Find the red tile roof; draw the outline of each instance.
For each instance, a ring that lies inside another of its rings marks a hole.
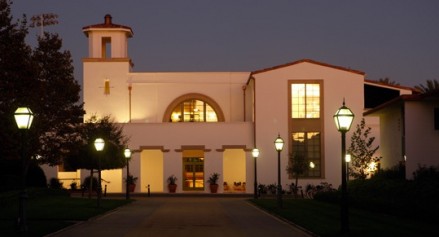
[[[93,28],[111,28],[128,30],[129,32],[129,37],[132,37],[133,33],[134,34],[131,28],[131,27],[126,26],[112,23],[112,19],[111,15],[107,14],[104,19],[105,19],[105,22],[100,24],[85,26],[82,28],[85,33],[86,34],[87,34],[86,31]]]

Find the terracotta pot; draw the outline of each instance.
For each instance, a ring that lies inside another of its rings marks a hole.
[[[137,184],[129,184],[128,189],[129,187],[129,192],[134,192],[136,185]]]
[[[217,193],[217,192],[219,185],[217,184],[210,184],[210,189],[211,193]]]
[[[171,193],[175,193],[176,191],[177,185],[175,184],[169,184],[168,187],[169,192]]]

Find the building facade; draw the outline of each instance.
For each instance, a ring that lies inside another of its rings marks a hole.
[[[167,178],[172,175],[177,176],[178,192],[210,192],[206,181],[212,173],[220,173],[220,192],[232,192],[253,193],[255,174],[254,170],[255,160],[250,152],[254,148],[261,150],[257,162],[257,183],[268,185],[277,183],[278,155],[273,142],[280,135],[285,142],[280,161],[282,185],[285,190],[293,181],[286,170],[293,155],[301,155],[309,163],[313,164],[300,179],[299,185],[329,183],[336,187],[341,183],[341,137],[334,124],[333,115],[342,106],[343,100],[355,115],[353,127],[360,122],[366,109],[365,84],[378,88],[382,86],[365,81],[365,73],[360,71],[306,59],[251,72],[134,72],[128,53],[128,41],[134,34],[130,27],[114,24],[108,14],[104,23],[84,27],[83,31],[88,39],[89,54],[83,61],[83,97],[86,114],[85,120],[94,115],[99,117],[109,115],[122,125],[126,136],[130,138],[129,148],[134,151],[130,164],[130,174],[139,178],[135,192],[145,193],[149,187],[151,192],[167,192]],[[124,192],[123,178],[127,176],[125,169],[103,171],[102,177],[107,183],[107,192]],[[66,181],[63,185],[68,185],[68,180],[83,179],[89,174],[85,171],[67,172],[52,170],[51,175]],[[380,143],[380,119],[372,116],[365,119]],[[398,95],[412,92],[408,90],[395,89]]]

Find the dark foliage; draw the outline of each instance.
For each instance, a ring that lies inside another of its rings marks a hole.
[[[82,122],[82,116],[84,113],[82,106],[79,102],[80,86],[73,76],[73,69],[71,56],[69,51],[61,51],[62,47],[62,41],[57,34],[53,34],[45,33],[43,38],[39,38],[39,44],[32,56],[33,61],[37,64],[38,73],[37,77],[39,86],[38,97],[40,102],[35,108],[36,117],[34,130],[38,131],[40,145],[37,149],[41,162],[53,165],[59,164],[69,151],[67,146],[71,139],[75,139],[75,134],[74,125]]]
[[[423,220],[431,222],[439,221],[439,217],[437,214],[439,211],[439,205],[437,201],[439,198],[439,170],[435,167],[421,167],[416,171],[414,180],[405,180],[402,176],[399,167],[392,169],[381,171],[370,179],[363,179],[351,180],[348,185],[349,201],[349,205],[358,208],[384,213]],[[315,198],[322,201],[339,202],[340,194],[340,190],[335,193],[316,195]]]
[[[124,156],[123,152],[129,139],[123,135],[122,127],[114,123],[110,116],[106,116],[100,119],[94,116],[85,123],[76,125],[75,130],[77,132],[76,139],[73,139],[69,146],[68,150],[71,151],[65,158],[64,163],[70,169],[98,169],[99,165],[102,170],[107,169],[123,168],[126,164],[126,159]],[[95,138],[103,138],[105,142],[105,146],[103,152],[97,152],[94,145]]]
[[[294,153],[289,155],[288,165],[286,169],[287,173],[292,177],[294,177],[295,181],[294,186],[298,188],[298,181],[299,177],[307,172],[309,167],[308,161],[305,159],[305,155],[300,153]]]
[[[84,180],[81,186],[85,189],[88,190],[89,190],[90,186],[90,176],[87,176]],[[98,182],[96,177],[94,177],[92,178],[92,182],[91,186],[93,191],[96,191],[98,186]]]
[[[15,23],[11,14],[11,0],[0,0],[0,111],[0,160],[14,167],[14,163],[7,163],[11,160],[21,160],[21,150],[25,148],[25,167],[29,167],[38,154],[40,158],[38,162],[56,165],[60,163],[62,159],[69,151],[67,145],[74,136],[73,125],[82,121],[83,110],[82,105],[79,101],[80,86],[73,76],[73,68],[70,52],[62,50],[62,41],[58,35],[46,33],[38,39],[38,46],[34,49],[27,45],[26,38],[28,34],[27,21],[25,15]],[[23,134],[17,129],[13,115],[15,110],[21,106],[27,106],[34,112],[34,120],[30,130]],[[22,169],[10,169],[18,172],[10,175],[20,176]]]
[[[63,182],[62,184],[62,181],[61,183],[59,179],[55,178],[51,178],[49,183],[49,187],[52,189],[62,189]]]
[[[371,133],[371,128],[366,126],[364,117],[359,124],[358,123],[355,130],[352,134],[351,143],[347,151],[351,156],[351,160],[349,168],[349,172],[350,176],[360,179],[364,179],[374,172],[369,169],[369,165],[374,162],[375,163],[379,162],[382,158],[380,157],[373,156],[379,148],[379,146],[374,146],[375,137],[369,137]]]
[[[22,178],[21,174],[22,168],[22,164],[21,160],[17,160],[0,160],[0,180],[3,180],[0,183],[0,192],[3,192],[13,190],[19,190],[23,184],[21,182]],[[29,165],[27,174],[26,179],[26,187],[47,187],[47,181],[45,175],[43,171],[36,162],[31,162]]]
[[[29,167],[27,174],[27,180],[26,178],[27,187],[41,187],[39,188],[47,187],[47,180],[44,172],[41,168],[36,162],[32,162]]]
[[[35,66],[31,59],[32,49],[24,42],[27,34],[26,19],[13,23],[10,8],[11,2],[7,0],[0,0],[0,80],[0,125],[1,129],[0,136],[0,159],[19,159],[20,135],[17,130],[13,116],[15,109],[20,105],[27,104],[29,98],[34,98],[34,91],[30,88],[36,88],[36,84],[34,79],[36,75]]]
[[[425,86],[424,84],[420,84],[414,87],[416,88],[416,89],[420,91],[420,93],[425,94],[436,94],[436,96],[439,92],[439,82],[435,79],[431,80],[427,80]]]

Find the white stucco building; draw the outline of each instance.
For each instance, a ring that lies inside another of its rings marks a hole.
[[[146,192],[149,184],[152,192],[167,192],[167,177],[174,174],[177,178],[177,192],[209,192],[206,182],[209,175],[215,172],[220,174],[220,187],[219,192],[253,192],[254,176],[254,160],[250,152],[255,146],[261,151],[257,164],[258,183],[273,184],[277,182],[277,153],[274,147],[274,141],[279,134],[286,142],[281,155],[282,187],[293,182],[286,172],[289,155],[299,152],[316,165],[300,180],[300,184],[327,182],[337,187],[341,182],[341,137],[334,124],[333,116],[344,100],[356,116],[352,128],[361,121],[364,112],[368,111],[365,88],[388,88],[393,92],[392,98],[413,93],[408,88],[391,87],[366,81],[364,72],[306,59],[251,72],[134,72],[128,52],[129,39],[134,36],[131,27],[114,24],[108,14],[104,23],[84,27],[83,31],[88,40],[89,54],[83,60],[83,96],[86,113],[85,117],[111,115],[117,123],[123,124],[124,132],[130,139],[129,147],[136,151],[130,163],[130,173],[139,178],[135,192]],[[108,181],[107,192],[123,192],[125,188],[122,180],[126,175],[126,169],[103,171],[103,179]],[[370,111],[367,121],[377,139],[377,146],[388,135],[380,136],[380,122],[379,115]],[[390,167],[399,163],[404,156],[393,152],[386,144],[381,155],[393,157],[383,167]],[[89,172],[62,172],[52,171],[52,175],[64,180],[84,178]],[[381,128],[387,134],[393,134],[392,127]]]

